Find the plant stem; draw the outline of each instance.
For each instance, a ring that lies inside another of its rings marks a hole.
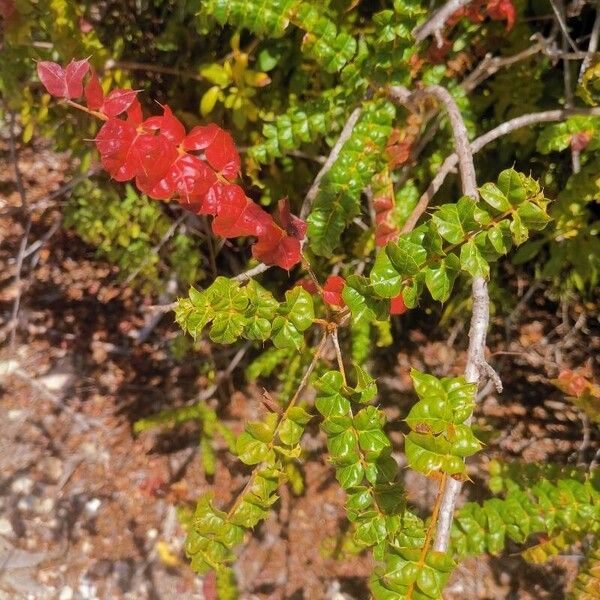
[[[316,350],[311,362],[306,370],[300,383],[294,395],[279,418],[278,422],[274,430],[272,440],[268,443],[269,450],[273,448],[275,439],[282,424],[291,410],[295,405],[308,382],[309,378],[317,363],[325,346],[328,336],[327,332],[325,332]],[[252,486],[262,466],[262,463],[254,468],[249,479],[241,491],[237,496],[233,504],[227,513],[227,519],[231,518],[243,500],[244,495]]]

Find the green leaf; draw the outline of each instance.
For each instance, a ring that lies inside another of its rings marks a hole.
[[[487,183],[480,187],[479,190],[480,194],[484,201],[498,212],[501,213],[511,210],[511,205],[508,199],[502,191],[493,183]]]
[[[385,250],[397,272],[401,275],[402,279],[415,275],[420,269],[427,259],[427,251],[420,245],[412,242],[404,237],[400,237],[396,243],[392,242],[387,245]]]
[[[520,215],[517,210],[512,216],[513,218],[510,225],[510,229],[515,243],[517,246],[525,242],[528,238],[528,228],[524,225]]]
[[[405,451],[408,463],[410,467],[426,475],[439,471],[445,472],[451,475],[457,475],[465,473],[464,461],[459,457],[454,455],[451,444],[442,436],[435,436],[411,432],[405,438]]]
[[[453,244],[461,242],[470,231],[478,227],[474,217],[475,213],[476,202],[472,199],[468,197],[463,197],[455,204],[446,204],[441,206],[433,215],[432,220],[435,225],[438,232],[445,240]]]
[[[472,239],[462,245],[460,255],[460,264],[462,269],[466,271],[474,277],[481,276],[487,279],[489,276],[489,265],[482,255],[474,240]]]
[[[370,274],[371,283],[372,287],[376,294],[383,298],[391,298],[398,295],[401,291],[403,278],[400,273],[396,270],[386,252],[379,252],[377,256],[372,270]]]
[[[526,200],[527,196],[527,190],[524,184],[524,176],[513,169],[508,169],[501,172],[498,178],[498,187],[507,199],[509,203],[512,207],[516,207]]]
[[[496,253],[501,256],[507,254],[512,246],[512,237],[510,231],[510,224],[508,220],[503,220],[491,228],[486,232],[487,238],[490,244]]]
[[[312,296],[301,287],[299,285],[286,293],[286,302],[279,307],[279,315],[273,320],[272,327],[272,341],[277,348],[294,348],[299,351],[303,342],[303,337],[302,332],[309,328],[314,319],[314,310]]]
[[[544,228],[551,219],[543,208],[529,201],[524,203],[516,210],[524,227],[535,230],[540,230]]]
[[[379,298],[375,297],[369,281],[366,277],[353,275],[347,278],[346,285],[342,292],[342,297],[350,309],[354,323],[365,321],[370,322],[375,320],[388,318],[389,304]]]
[[[433,299],[444,302],[449,298],[454,282],[460,271],[460,261],[456,255],[450,253],[446,258],[441,260],[437,265],[427,268],[425,272],[425,283]]]
[[[343,385],[342,375],[337,371],[328,371],[316,382],[315,386],[318,390],[318,394],[315,402],[315,406],[320,413],[326,417],[330,417],[334,415],[344,416],[348,415],[350,408],[350,402],[341,393],[341,389]]]
[[[262,462],[267,462],[272,463],[275,459],[275,452],[265,443],[257,439],[247,432],[242,432],[239,436],[236,442],[236,453],[242,462],[249,465],[258,464]]]
[[[355,389],[355,394],[353,398],[356,401],[362,403],[369,403],[377,394],[377,386],[374,378],[369,375],[370,374],[355,363],[354,366],[356,373],[357,383]]]
[[[310,420],[313,417],[301,407],[293,407],[287,412],[287,417],[283,420],[279,430],[279,437],[283,443],[289,446],[295,446],[300,440],[306,425]]]

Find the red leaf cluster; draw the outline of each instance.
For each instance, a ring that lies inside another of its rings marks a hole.
[[[279,203],[280,224],[248,197],[240,186],[234,183],[240,172],[240,158],[231,135],[215,124],[194,127],[189,133],[167,105],[163,106],[163,115],[144,119],[136,90],[116,89],[105,95],[97,75],[92,71],[84,88],[83,81],[90,68],[87,60],[73,61],[65,68],[53,62],[38,62],[38,74],[41,81],[51,95],[71,100],[84,95],[89,112],[105,120],[95,140],[104,169],[117,181],[133,180],[140,191],[157,200],[169,200],[176,197],[183,207],[198,214],[214,216],[212,228],[215,234],[224,237],[252,236],[258,239],[252,250],[253,256],[267,265],[276,265],[288,270],[300,261],[301,242],[306,232],[306,223],[291,214],[286,200]]]
[[[475,0],[467,5],[462,7],[454,13],[447,23],[450,26],[454,25],[462,17],[468,18],[471,22],[476,23],[482,22],[485,18],[484,10],[490,19],[498,21],[505,20],[507,31],[511,29],[514,25],[516,17],[516,11],[514,6],[512,0]]]
[[[484,21],[486,16],[495,21],[506,21],[506,30],[510,31],[514,25],[516,20],[516,11],[512,0],[473,0],[472,2],[460,8],[447,20],[446,24],[449,31],[461,18],[466,18],[474,23],[480,23]],[[438,64],[444,62],[446,56],[452,47],[452,42],[448,39],[442,39],[440,44],[437,39],[432,42],[427,50],[427,59],[434,64]]]

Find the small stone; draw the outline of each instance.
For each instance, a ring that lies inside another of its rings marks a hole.
[[[73,597],[74,593],[72,588],[68,586],[65,586],[61,591],[59,595],[59,600],[71,600]]]
[[[12,482],[11,489],[13,493],[26,495],[30,494],[33,488],[34,482],[30,478],[24,477],[19,477]]]
[[[93,548],[92,544],[87,540],[85,540],[82,544],[81,549],[84,554],[89,554],[92,552]]]
[[[46,498],[42,499],[37,499],[34,502],[34,511],[39,514],[48,514],[53,510],[54,506],[54,500],[51,498]]]
[[[7,537],[11,537],[14,535],[14,531],[11,524],[9,520],[4,517],[0,517],[0,535]]]
[[[93,498],[85,503],[84,510],[85,513],[88,518],[94,517],[98,511],[98,510],[101,505],[101,501],[97,498]]]
[[[61,460],[55,457],[49,456],[43,458],[40,464],[40,468],[49,481],[54,482],[59,480],[63,472],[63,464]]]
[[[19,420],[22,416],[24,412],[25,411],[17,409],[13,409],[8,411],[7,416],[10,421],[14,421]]]
[[[30,496],[25,496],[19,499],[17,506],[18,510],[24,512],[29,512],[33,510],[35,502],[35,498],[29,495]]]
[[[158,531],[156,529],[152,528],[146,532],[146,536],[151,540],[152,540],[156,539],[158,535]]]

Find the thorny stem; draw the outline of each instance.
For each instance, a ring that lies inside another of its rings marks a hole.
[[[309,378],[317,363],[322,353],[328,338],[327,332],[325,332],[316,350],[312,360],[305,372],[301,381],[294,395],[279,418],[277,425],[273,433],[273,437],[271,441],[268,445],[269,449],[273,449],[274,441],[282,424],[291,410],[295,405],[308,382]],[[262,466],[258,465],[252,472],[249,479],[242,490],[237,496],[233,504],[226,515],[228,519],[232,517],[243,500],[244,495],[252,486]]]

